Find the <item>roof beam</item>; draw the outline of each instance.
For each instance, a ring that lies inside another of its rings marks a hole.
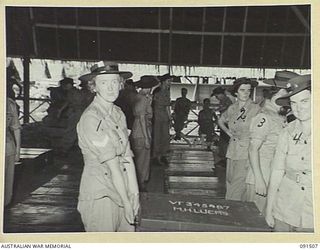
[[[34,52],[35,56],[38,56],[38,49],[36,35],[36,29],[34,25],[34,19],[33,8],[30,8],[29,6],[29,12],[32,28],[32,32],[33,44]]]
[[[245,36],[243,35],[242,38],[241,46],[240,55],[240,67],[243,63],[243,56],[244,46],[245,40]],[[246,32],[247,22],[248,11],[248,7],[245,8],[245,13],[243,27],[243,34]]]
[[[291,8],[295,14],[307,30],[308,31],[310,31],[310,26],[309,22],[305,19],[303,15],[297,6],[291,6]]]
[[[77,47],[76,45],[77,51],[77,57],[79,60],[81,56],[80,53],[80,39],[78,25],[79,27],[79,12],[78,8],[75,8],[75,12],[76,24],[76,38],[77,42],[76,40]]]
[[[254,32],[223,32],[225,31],[219,32],[211,32],[205,31],[207,32],[197,31],[186,31],[174,30],[170,31],[170,29],[158,30],[160,29],[152,29],[130,28],[125,28],[107,27],[103,27],[85,26],[79,25],[78,28],[80,30],[93,30],[119,32],[147,33],[161,33],[168,34],[173,33],[171,34],[193,35],[197,35],[228,36],[260,36],[281,37],[285,36],[289,37],[293,37],[306,36],[305,33],[286,33],[284,32],[280,33]],[[34,24],[36,27],[51,28],[72,29],[76,29],[76,25],[49,24],[39,23]],[[308,32],[307,36],[311,36]]]
[[[204,48],[204,35],[203,33],[205,32],[206,16],[206,7],[203,7],[202,22],[202,33],[201,40],[200,55],[200,65],[203,64],[203,60]]]
[[[172,61],[172,34],[173,18],[173,9],[174,8],[170,7],[169,25],[169,44],[168,59],[169,69],[169,73],[170,73]]]
[[[59,35],[59,30],[61,27],[62,26],[58,25],[58,17],[57,10],[55,7],[54,12],[54,16],[56,24],[55,25],[55,31],[56,47],[57,45],[56,50],[57,56],[59,59],[60,55],[60,50]],[[74,26],[75,30],[77,27],[78,26]]]
[[[222,27],[222,32],[220,33],[224,33],[220,36],[222,36],[221,38],[220,53],[220,61],[219,65],[223,65],[223,57],[224,41],[225,28],[226,22],[226,17],[227,9],[225,6],[224,8],[223,20]]]
[[[97,48],[98,52],[97,50],[99,61],[102,57],[101,52],[101,45],[100,30],[97,30]],[[100,19],[99,12],[99,8],[96,8],[96,23],[99,28],[100,25]]]
[[[161,33],[158,33],[158,62],[161,62]],[[161,8],[158,8],[158,28],[160,31],[161,27]]]

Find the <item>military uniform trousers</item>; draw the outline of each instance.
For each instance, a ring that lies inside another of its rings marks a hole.
[[[134,155],[134,160],[137,172],[138,182],[139,182],[139,186],[145,182],[149,181],[150,169],[150,147],[148,150],[146,147],[144,138],[133,138],[131,137],[132,148]]]
[[[155,113],[154,127],[153,134],[153,156],[155,157],[164,155],[168,152],[170,144],[169,121],[168,119],[163,120],[161,119],[157,119],[156,116],[157,114]]]
[[[15,167],[15,155],[6,155],[5,158],[5,185],[4,204],[5,206],[9,204],[11,202],[13,194],[14,175]]]
[[[248,159],[238,160],[227,159],[226,181],[226,194],[225,199],[227,200],[231,200],[244,201],[245,199],[246,186],[245,182],[247,175],[249,167],[249,161]]]

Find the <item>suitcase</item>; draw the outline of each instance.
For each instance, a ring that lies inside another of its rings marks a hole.
[[[267,232],[271,231],[264,218],[259,212],[254,203],[250,202],[231,201],[222,199],[216,199],[205,196],[198,196],[174,194],[145,193],[141,195],[141,212],[137,231],[144,232],[232,232]]]

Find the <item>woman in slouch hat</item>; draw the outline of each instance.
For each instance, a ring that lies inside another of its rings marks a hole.
[[[138,212],[139,206],[138,186],[136,176],[135,167],[132,158],[125,118],[121,109],[113,104],[118,96],[122,81],[132,76],[131,72],[118,71],[118,64],[107,62],[100,62],[91,68],[91,73],[81,76],[80,80],[89,82],[89,86],[96,94],[93,101],[83,113],[77,126],[79,145],[82,152],[85,164],[81,179],[79,195],[78,208],[86,231],[95,232],[99,232],[134,231],[134,219]]]
[[[226,185],[226,199],[233,200],[244,200],[245,191],[246,189],[245,182],[249,166],[248,152],[249,142],[249,129],[252,118],[257,114],[260,109],[259,105],[254,103],[250,97],[253,88],[257,86],[258,82],[253,79],[243,77],[235,80],[233,84],[233,95],[237,97],[237,101],[233,104],[223,113],[218,121],[220,127],[230,138],[226,156],[227,160]]]

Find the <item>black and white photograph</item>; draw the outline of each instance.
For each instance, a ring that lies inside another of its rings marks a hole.
[[[313,142],[312,109],[313,63],[312,3],[247,4],[215,5],[213,0],[210,5],[155,5],[151,6],[93,5],[4,5],[4,46],[3,97],[4,109],[2,188],[2,231],[6,236],[59,233],[64,235],[109,232],[134,232],[134,235],[148,232],[169,233],[182,232],[220,232],[268,234],[287,233],[294,235],[312,235],[316,232],[315,181],[312,148]]]

